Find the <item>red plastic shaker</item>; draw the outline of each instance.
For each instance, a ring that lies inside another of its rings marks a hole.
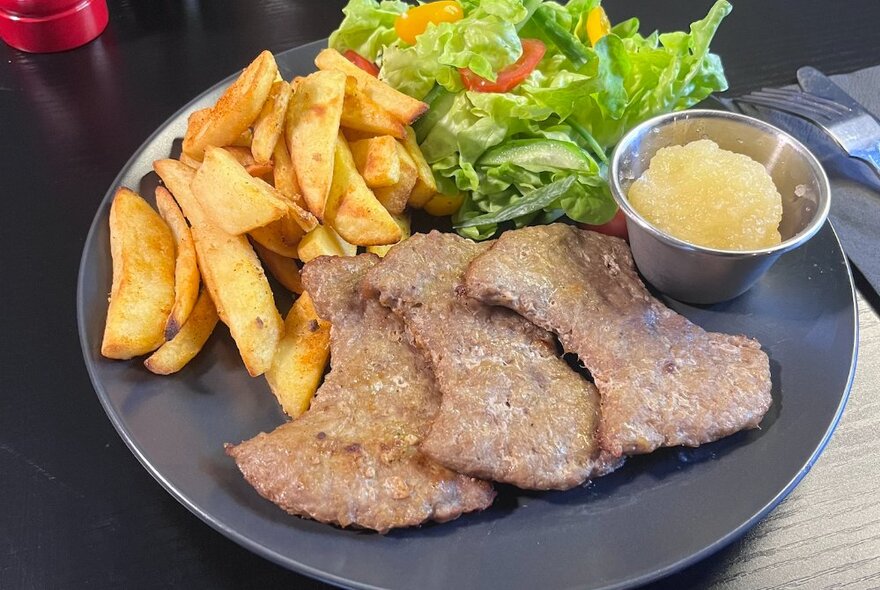
[[[108,20],[108,12],[106,0],[0,0],[0,38],[11,46],[24,51],[38,53],[63,51],[80,46],[96,38],[106,27]]]

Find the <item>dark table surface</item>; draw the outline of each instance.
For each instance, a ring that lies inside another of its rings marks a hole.
[[[0,232],[3,331],[0,379],[0,588],[239,588],[319,588],[323,585],[287,571],[235,545],[191,514],[146,473],[115,432],[92,390],[80,352],[75,315],[75,285],[81,249],[96,208],[120,168],[150,133],[193,97],[242,66],[264,48],[277,52],[326,36],[340,21],[340,0],[110,0],[110,25],[98,40],[74,51],[47,55],[28,55],[0,44],[0,174],[3,202]],[[849,405],[829,448],[796,491],[742,539],[708,559],[655,585],[659,588],[868,588],[880,586],[880,513],[876,493],[880,464],[874,446],[880,421],[880,406],[875,397],[880,370],[880,324],[877,298],[858,278],[861,316],[860,359]],[[795,68],[808,63],[834,74],[880,63],[880,2],[874,0],[835,2],[815,0],[735,0],[735,10],[718,34],[712,48],[723,57],[733,93],[794,82]],[[618,0],[606,2],[612,21],[638,14],[644,30],[682,28],[708,8],[710,1],[672,2]]]

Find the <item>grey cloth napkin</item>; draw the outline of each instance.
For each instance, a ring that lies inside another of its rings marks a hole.
[[[798,117],[767,109],[758,108],[759,117],[785,130],[805,144],[821,161],[829,177],[832,189],[830,219],[840,239],[845,253],[878,293],[880,293],[880,179],[866,164],[848,157],[839,146],[820,129]],[[846,74],[830,76],[837,84],[876,116],[880,117],[880,65]],[[747,105],[742,105],[739,110],[751,115]]]

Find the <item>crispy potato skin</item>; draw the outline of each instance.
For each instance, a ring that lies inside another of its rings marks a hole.
[[[154,163],[154,168],[175,197],[190,223],[202,278],[216,307],[220,319],[227,325],[250,375],[257,376],[265,372],[271,364],[275,348],[283,333],[283,322],[275,306],[274,297],[262,267],[252,247],[244,235],[231,235],[213,225],[212,220],[201,207],[189,186],[196,172],[176,160],[159,160]]]
[[[191,184],[191,188],[203,210],[208,214],[214,225],[233,235],[239,235],[277,220],[288,212],[288,204],[281,194],[261,179],[252,177],[228,150],[222,148],[207,147],[203,164],[199,167]]]
[[[301,294],[303,290],[299,268],[293,258],[289,257],[283,256],[264,247],[257,242],[254,245],[256,251],[264,266],[280,284],[293,293]]]
[[[344,105],[340,123],[342,127],[372,135],[389,135],[398,139],[403,139],[405,135],[404,126],[400,121],[381,107],[362,90],[356,79],[349,76],[346,81]]]
[[[367,186],[372,188],[392,186],[400,180],[400,159],[395,138],[389,135],[382,135],[349,143],[355,163]]]
[[[123,187],[117,190],[111,208],[109,221],[113,278],[101,352],[106,358],[127,359],[153,351],[164,342],[165,325],[174,302],[175,245],[172,233],[168,226],[146,201],[130,189]]]
[[[305,291],[293,305],[285,320],[285,336],[279,343],[272,365],[265,375],[271,389],[285,413],[295,419],[307,410],[319,385],[329,358],[329,350],[330,324],[318,317],[309,294]]]
[[[287,146],[293,162],[299,184],[307,207],[319,220],[323,220],[325,204],[333,177],[334,151],[342,113],[345,90],[345,74],[337,71],[320,71],[298,80],[287,114],[286,129]]]
[[[296,258],[298,253],[298,245],[305,233],[290,215],[286,215],[280,219],[260,228],[256,228],[249,233],[253,240],[264,248],[284,257]]]
[[[401,214],[393,215],[394,220],[400,228],[401,232],[401,239],[396,243],[399,243],[412,235],[411,226],[411,219],[409,213],[405,212]],[[384,257],[396,244],[372,246],[366,248],[367,252],[374,254],[380,257]]]
[[[248,371],[251,376],[261,375],[270,367],[275,348],[283,333],[283,324],[274,302],[274,297],[262,267],[247,239],[243,236],[232,236],[213,226],[197,226],[192,229],[204,280],[221,320],[227,325]]]
[[[158,186],[155,192],[156,202],[159,213],[168,225],[174,237],[176,253],[175,272],[175,295],[174,304],[169,314],[165,329],[165,339],[170,340],[174,337],[187,320],[196,303],[199,295],[200,275],[198,268],[194,243],[190,229],[181,210],[169,191],[164,187]]]
[[[319,225],[313,230],[306,234],[301,241],[298,250],[298,257],[304,263],[320,256],[354,256],[357,251],[357,247],[347,242],[342,238],[328,225]]]
[[[213,331],[219,318],[215,307],[206,289],[203,289],[186,322],[173,338],[166,342],[144,361],[145,368],[156,374],[168,375],[179,371],[200,352]]]
[[[291,86],[283,80],[278,80],[273,84],[268,97],[259,117],[254,124],[253,139],[251,147],[251,151],[256,162],[263,164],[268,163],[272,156],[274,148],[282,132],[291,93]]]
[[[418,208],[423,207],[430,199],[436,195],[438,191],[431,167],[426,161],[418,144],[414,130],[407,125],[405,138],[402,143],[410,157],[417,173],[417,180],[410,193],[408,203],[410,206]]]
[[[343,134],[338,133],[335,155],[334,173],[326,210],[326,220],[344,240],[352,244],[367,246],[394,243],[400,239],[400,230],[389,212],[367,186],[357,169],[351,152]]]
[[[239,77],[223,94],[207,115],[199,115],[204,118],[196,130],[184,137],[183,152],[201,162],[206,148],[210,146],[220,147],[235,144],[260,114],[278,74],[278,69],[273,54],[264,50],[242,73]]]
[[[379,201],[390,213],[399,214],[403,212],[411,197],[411,193],[418,180],[418,172],[412,157],[402,144],[397,143],[396,147],[398,152],[400,164],[400,174],[398,182],[391,186],[374,189],[375,196]]]
[[[278,141],[275,146],[273,153],[274,170],[273,171],[275,188],[288,199],[296,204],[301,208],[306,207],[296,175],[292,160],[285,141]]]
[[[413,122],[427,110],[428,105],[400,92],[357,67],[336,50],[330,48],[321,51],[315,60],[315,65],[321,70],[333,70],[341,72],[354,78],[361,90],[382,108],[391,114],[401,122],[408,125]]]
[[[163,330],[167,345],[148,359],[147,367],[158,373],[176,372],[196,354],[210,333],[208,300],[219,319],[227,325],[250,375],[264,374],[272,365],[276,347],[286,331],[266,276],[268,270],[291,292],[302,293],[297,258],[306,261],[322,255],[354,256],[359,245],[381,254],[411,234],[406,206],[423,206],[436,192],[435,182],[409,127],[428,107],[355,67],[337,51],[327,49],[316,57],[317,72],[285,82],[271,53],[263,51],[241,73],[212,107],[197,110],[189,115],[180,160],[157,160],[153,165],[169,190],[157,188],[157,206],[169,227],[175,255],[173,297]],[[148,353],[163,343],[156,338],[138,349]],[[114,280],[114,293],[126,285],[121,272]],[[106,350],[113,355],[113,340],[107,339]],[[197,305],[202,315],[193,318]],[[122,247],[115,245],[120,260]]]

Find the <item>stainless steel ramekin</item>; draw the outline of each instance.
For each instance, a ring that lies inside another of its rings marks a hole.
[[[725,111],[705,110],[690,110],[655,117],[637,126],[625,135],[614,150],[610,167],[609,178],[614,198],[625,214],[630,243],[635,263],[645,279],[662,292],[682,301],[704,304],[720,302],[736,297],[750,288],[782,254],[803,244],[815,234],[826,221],[830,204],[830,188],[827,176],[816,157],[799,142],[778,128],[754,118]],[[700,139],[711,139],[723,149],[747,155],[765,166],[782,198],[783,214],[779,229],[783,242],[772,247],[745,251],[720,250],[692,244],[674,237],[654,227],[634,210],[627,199],[628,188],[648,167],[657,150],[672,145],[681,145]]]

